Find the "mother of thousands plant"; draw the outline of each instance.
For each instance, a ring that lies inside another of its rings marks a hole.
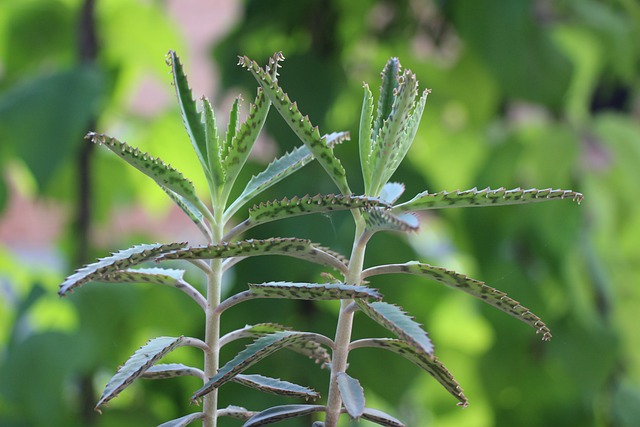
[[[407,153],[416,133],[429,91],[419,95],[417,77],[409,70],[402,71],[398,58],[391,58],[384,68],[376,113],[372,93],[366,84],[359,130],[360,160],[365,189],[358,197],[350,190],[345,169],[334,153],[334,145],[350,138],[345,131],[322,136],[282,90],[277,79],[279,64],[284,58],[277,52],[263,69],[247,57],[239,57],[239,64],[250,72],[260,85],[246,121],[239,123],[239,98],[233,105],[225,134],[219,132],[210,102],[204,97],[199,113],[177,54],[169,52],[167,58],[185,127],[206,176],[209,189],[210,207],[200,199],[191,181],[159,159],[108,136],[91,132],[86,138],[105,146],[155,181],[194,222],[209,242],[205,246],[191,246],[185,243],[144,244],[125,249],[79,269],[59,286],[61,297],[88,282],[149,283],[171,286],[187,294],[206,314],[205,337],[155,337],[134,353],[109,381],[95,408],[99,409],[138,378],[163,378],[189,375],[201,378],[204,385],[191,396],[192,402],[203,401],[202,410],[161,424],[166,427],[185,426],[199,419],[205,427],[217,426],[219,416],[243,419],[245,427],[257,426],[324,411],[326,420],[314,422],[314,426],[335,427],[342,413],[354,420],[365,419],[382,426],[403,426],[402,422],[389,415],[365,406],[365,394],[358,380],[347,374],[349,352],[364,347],[378,347],[400,354],[430,374],[465,407],[468,401],[455,379],[434,354],[434,346],[424,329],[398,306],[384,301],[381,293],[366,282],[375,275],[401,273],[423,277],[467,293],[532,326],[547,341],[552,335],[540,318],[502,292],[454,271],[416,261],[363,268],[367,243],[377,231],[415,232],[420,219],[413,213],[431,209],[518,204],[569,198],[580,203],[582,194],[566,190],[489,189],[430,193],[425,191],[405,202],[397,203],[405,187],[389,180]],[[317,361],[330,371],[328,398],[325,405],[301,404],[277,406],[257,412],[236,405],[218,409],[218,389],[229,380],[264,392],[315,400],[320,396],[313,389],[261,375],[243,373],[250,366],[285,346]],[[220,316],[236,304],[255,298],[277,298],[319,300],[341,300],[336,332],[333,338],[272,323],[255,324],[221,335]],[[243,259],[263,255],[282,255],[299,258],[336,270],[343,280],[327,283],[268,282],[248,285],[248,289],[222,301],[221,286],[224,273]],[[258,240],[239,237],[259,224],[300,215],[329,212],[350,209],[355,223],[355,235],[349,259],[302,238],[280,237]],[[265,122],[271,103],[304,144],[272,162],[263,171],[251,178],[235,201],[230,199],[231,191]],[[235,219],[241,208],[266,189],[308,164],[316,158],[336,185],[340,194],[295,197],[252,205],[241,222]],[[188,260],[201,270],[205,277],[206,289],[200,290],[184,280],[184,270],[153,267],[135,268],[146,261]],[[370,338],[351,341],[354,314],[360,311],[387,329],[397,338]],[[181,346],[195,346],[203,351],[203,367],[157,363],[164,355]],[[253,342],[220,367],[220,349],[232,341],[253,337]]]

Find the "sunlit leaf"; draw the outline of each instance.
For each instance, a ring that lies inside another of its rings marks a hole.
[[[258,413],[248,420],[242,427],[256,427],[275,423],[286,419],[308,415],[317,412],[325,411],[325,407],[320,405],[283,405],[270,408]]]
[[[359,150],[361,167],[365,186],[365,188],[370,188],[371,182],[371,171],[370,158],[372,147],[372,131],[373,109],[373,96],[367,84],[364,84],[364,97],[360,120],[359,131]]]
[[[430,193],[424,192],[417,195],[411,200],[393,207],[391,211],[395,213],[408,212],[414,212],[431,209],[467,207],[495,206],[539,202],[562,199],[570,199],[579,203],[584,199],[582,194],[574,191],[557,189],[526,189],[516,188],[509,191],[503,187],[496,189],[486,188],[482,190],[472,189],[464,191]]]
[[[536,329],[536,333],[542,334],[542,339],[546,341],[552,338],[550,330],[540,318],[518,302],[507,296],[507,294],[487,285],[483,282],[477,280],[460,273],[440,267],[436,267],[414,261],[409,263],[384,265],[366,269],[362,274],[363,278],[381,274],[402,273],[416,275],[432,279],[452,288],[458,289],[475,297],[522,321]]]
[[[341,398],[344,406],[351,419],[357,420],[362,416],[365,409],[365,400],[364,391],[358,380],[351,377],[344,372],[339,372],[337,375],[337,380]]]
[[[199,420],[204,418],[206,414],[201,412],[199,413],[194,413],[184,416],[183,417],[166,422],[156,427],[184,427],[190,424],[194,421]]]
[[[262,297],[311,300],[329,300],[362,298],[379,300],[383,297],[374,289],[364,286],[357,286],[340,283],[315,284],[307,283],[275,282],[268,282],[259,284],[248,284],[249,288],[251,292]]]
[[[259,375],[252,375],[238,374],[231,380],[235,382],[243,385],[266,393],[284,396],[311,399],[316,399],[320,397],[320,394],[316,391],[310,388],[298,385],[290,382]]]
[[[133,354],[117,372],[111,379],[106,386],[96,406],[98,408],[117,396],[120,392],[140,376],[156,362],[181,344],[183,337],[159,337],[150,340]]]
[[[173,251],[183,247],[187,244],[181,243],[161,244],[157,243],[151,244],[138,245],[128,249],[117,252],[108,257],[103,258],[94,263],[85,266],[79,269],[65,280],[60,286],[58,294],[62,297],[68,292],[88,282],[98,280],[102,277],[141,263],[154,258],[161,254]]]

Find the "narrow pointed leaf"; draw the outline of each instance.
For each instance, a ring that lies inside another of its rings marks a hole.
[[[214,389],[219,387],[229,381],[249,367],[277,351],[294,343],[298,343],[303,342],[313,335],[312,334],[300,332],[288,331],[281,331],[261,337],[248,346],[222,367],[218,371],[202,388],[195,392],[192,397],[192,401],[199,399]]]
[[[311,399],[315,400],[320,397],[320,394],[316,391],[310,388],[298,385],[290,382],[259,375],[251,375],[239,374],[234,377],[232,381],[240,384],[266,393],[284,396]]]
[[[317,412],[325,411],[325,407],[320,405],[284,405],[273,407],[260,412],[248,420],[242,427],[256,427],[274,423],[291,418],[305,416]]]
[[[204,373],[199,369],[181,364],[174,363],[172,364],[156,364],[145,371],[141,377],[145,379],[162,379],[186,376],[192,376],[200,378],[204,378]]]
[[[372,131],[373,109],[373,96],[366,82],[364,85],[364,97],[359,128],[359,150],[361,166],[365,188],[370,188],[371,180],[371,171],[370,158],[372,147]]]
[[[197,420],[203,419],[206,414],[201,412],[199,413],[194,413],[184,416],[183,417],[166,422],[156,427],[184,427],[188,425]]]
[[[385,205],[380,199],[363,196],[345,196],[341,194],[337,195],[332,194],[328,195],[318,195],[314,196],[305,195],[302,198],[294,197],[290,199],[275,200],[267,203],[262,202],[258,205],[254,205],[249,211],[249,216],[247,228],[268,222],[280,219],[303,215],[362,208],[369,208],[380,205]]]
[[[398,58],[392,57],[386,63],[381,75],[380,97],[378,101],[378,106],[376,114],[376,120],[373,129],[373,139],[376,139],[379,131],[382,127],[384,122],[389,116],[391,113],[395,95],[395,92],[398,87],[398,78],[401,66]]]
[[[158,337],[149,341],[132,355],[110,380],[106,386],[96,406],[98,408],[117,396],[126,387],[139,377],[157,361],[174,349],[180,346],[184,337]]]
[[[363,300],[355,300],[358,307],[369,317],[399,337],[432,356],[434,350],[432,342],[426,333],[419,324],[397,306],[384,302],[375,302],[369,303]]]
[[[174,51],[169,51],[167,55],[167,62],[171,69],[173,78],[173,82],[179,105],[184,125],[199,160],[204,168],[208,171],[206,155],[207,153],[205,131],[200,115],[197,111],[196,105],[179,57]]]
[[[341,271],[346,271],[346,267],[341,256],[319,246],[315,246],[309,240],[293,238],[272,238],[263,240],[257,240],[253,239],[232,243],[194,247],[190,247],[165,254],[161,259],[210,259],[236,257],[243,257],[267,255],[284,255],[298,258],[337,269]]]
[[[243,97],[239,96],[235,98],[235,99],[229,114],[229,120],[226,133],[225,140],[225,149],[224,151],[225,155],[228,154],[228,151],[232,145],[232,141],[236,136],[238,130],[239,114],[239,107]]]
[[[90,133],[86,136],[94,143],[103,145],[140,171],[152,179],[162,187],[165,187],[170,190],[183,197],[195,206],[201,206],[202,203],[197,196],[195,188],[190,180],[186,179],[181,173],[169,165],[165,164],[160,158],[155,158],[147,153],[142,152],[116,139],[103,134]]]
[[[419,222],[418,218],[410,213],[405,213],[398,215],[391,213],[391,211],[379,208],[372,208],[363,212],[363,216],[365,220],[367,228],[370,232],[385,231],[414,232],[418,230],[419,226]]]
[[[583,194],[574,191],[557,189],[526,189],[516,188],[509,191],[503,187],[496,189],[486,188],[482,190],[472,189],[464,191],[429,193],[425,192],[419,194],[409,201],[391,208],[394,213],[411,212],[433,209],[465,207],[495,206],[539,202],[562,199],[570,199],[579,203],[583,200]]]
[[[351,419],[358,420],[363,415],[365,408],[365,398],[364,391],[358,380],[351,377],[344,372],[339,372],[337,375],[338,386],[343,403],[344,406]]]
[[[402,340],[385,338],[373,338],[356,341],[351,344],[351,349],[366,347],[377,347],[387,349],[404,357],[431,375],[452,395],[459,400],[459,405],[464,406],[468,406],[468,401],[457,381],[444,365],[436,358],[411,344]]]
[[[251,292],[262,297],[273,298],[298,299],[307,300],[327,300],[350,299],[362,298],[380,300],[382,297],[377,290],[366,286],[357,286],[340,283],[315,284],[307,283],[274,282],[269,282],[258,284],[250,284],[248,285]]]
[[[336,184],[343,194],[352,194],[347,183],[345,169],[333,152],[333,148],[327,143],[326,138],[321,137],[317,127],[313,127],[308,117],[301,114],[296,103],[292,102],[289,97],[270,76],[253,61],[246,57],[239,57],[239,64],[251,72],[275,107],[296,134],[309,149]]]
[[[243,328],[231,332],[221,338],[220,343],[221,347],[235,340],[243,338],[258,338],[275,332],[290,331],[292,328],[273,323],[261,323],[263,324],[248,325]],[[291,343],[287,348],[306,356],[318,363],[325,365],[331,363],[331,357],[327,350],[317,342],[312,339],[308,339],[304,341]]]
[[[398,149],[394,151],[391,160],[391,164],[389,168],[390,171],[395,171],[405,157],[415,138],[424,110],[428,95],[431,91],[426,88],[423,92],[421,97],[416,104],[406,125],[401,139],[401,143]],[[383,182],[385,182],[391,177],[390,173]]]
[[[152,259],[163,253],[174,251],[185,246],[187,243],[181,243],[161,244],[150,244],[138,245],[128,249],[117,252],[108,257],[103,258],[94,263],[85,266],[79,269],[65,280],[60,286],[58,294],[62,297],[68,292],[88,282],[99,280],[103,277],[116,272]]]
[[[257,414],[258,412],[254,411],[250,411],[243,407],[232,405],[230,405],[225,408],[220,409],[218,412],[218,417],[222,417],[226,416],[232,418],[239,419],[245,421]]]
[[[237,211],[238,209],[260,193],[289,176],[309,163],[314,159],[310,150],[304,144],[278,158],[271,163],[261,172],[250,179],[240,196],[232,203],[224,214],[225,222],[229,220]],[[348,132],[339,132],[323,136],[331,147],[332,146],[350,138]]]
[[[541,335],[543,340],[548,341],[552,336],[550,330],[540,318],[517,301],[507,296],[507,294],[487,285],[483,282],[477,280],[460,273],[440,267],[436,267],[426,264],[413,261],[405,264],[393,264],[373,267],[363,271],[362,276],[364,278],[380,274],[402,273],[416,275],[428,278],[450,287],[460,290],[485,302],[533,327]]]
[[[402,422],[391,416],[381,411],[374,409],[366,407],[362,415],[362,418],[380,425],[388,427],[407,427]]]
[[[225,169],[223,168],[221,155],[222,149],[220,139],[218,133],[216,121],[213,109],[209,100],[204,97],[202,99],[203,103],[202,120],[204,124],[206,144],[207,161],[214,187],[214,191],[220,188],[224,185],[226,178]]]

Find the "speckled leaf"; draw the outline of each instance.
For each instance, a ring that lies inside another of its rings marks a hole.
[[[206,157],[207,153],[205,130],[200,115],[197,111],[196,105],[179,57],[174,51],[169,51],[167,55],[167,64],[171,67],[173,79],[173,83],[177,97],[184,125],[188,134],[195,151],[204,169],[208,172],[207,161]]]
[[[254,411],[250,411],[243,407],[232,405],[230,405],[225,408],[220,409],[218,412],[218,417],[223,417],[225,416],[246,421],[247,420],[259,412]]]
[[[452,288],[458,289],[475,297],[487,303],[533,327],[537,333],[542,334],[542,339],[546,341],[552,338],[550,330],[540,318],[518,302],[507,296],[507,294],[489,286],[482,282],[457,272],[440,267],[436,267],[414,261],[409,263],[384,265],[370,268],[362,272],[362,278],[383,274],[402,273],[416,275],[432,279]]]
[[[372,140],[376,139],[378,134],[384,123],[391,113],[395,97],[395,91],[397,90],[399,83],[398,78],[400,71],[401,65],[398,58],[392,57],[387,62],[381,73],[381,77],[380,96],[376,113],[376,119],[373,128],[373,136]]]
[[[373,96],[368,85],[365,82],[364,87],[364,96],[359,128],[359,153],[361,166],[365,188],[370,188],[371,182],[371,171],[370,158],[372,147],[372,132],[373,110]]]
[[[158,158],[152,156],[104,134],[88,133],[87,138],[97,144],[102,144],[130,164],[152,179],[162,187],[165,187],[183,197],[188,201],[199,208],[203,205],[198,198],[194,187],[191,181],[187,179],[178,171]]]
[[[204,418],[205,414],[203,413],[193,413],[170,421],[168,421],[156,427],[184,427],[190,424],[194,421]]]
[[[362,418],[382,426],[391,427],[406,427],[402,422],[391,416],[381,411],[375,409],[369,408],[365,408],[363,413]]]
[[[349,376],[349,375],[344,372],[339,372],[337,375],[338,386],[343,403],[344,406],[351,419],[358,420],[362,415],[365,409],[365,398],[364,391],[358,380]]]
[[[126,387],[139,377],[157,361],[174,349],[180,346],[184,337],[159,337],[150,340],[133,354],[117,372],[111,379],[106,386],[96,406],[96,409],[103,405],[115,397]]]
[[[320,397],[320,394],[316,391],[310,388],[298,385],[290,382],[259,375],[252,375],[238,374],[231,380],[235,382],[243,385],[266,393],[284,396],[308,399],[312,399],[314,400]]]
[[[266,335],[259,338],[240,352],[230,361],[220,368],[218,371],[204,386],[194,393],[191,400],[195,401],[229,381],[249,367],[277,351],[292,344],[306,341],[313,334],[293,331],[282,331]]]
[[[190,247],[165,254],[161,259],[207,259],[269,255],[285,255],[303,259],[315,263],[332,267],[342,271],[346,271],[346,267],[341,256],[326,249],[316,246],[307,240],[294,238],[272,238],[263,240],[252,239],[238,242],[196,247]]]
[[[227,127],[227,131],[225,137],[225,148],[224,150],[225,156],[227,155],[238,130],[239,116],[239,108],[242,101],[242,96],[237,96],[234,100],[232,107],[229,113],[229,119]]]
[[[375,338],[360,340],[366,345],[359,345],[358,341],[352,343],[352,348],[371,347],[377,347],[387,349],[404,357],[431,375],[452,395],[459,400],[459,404],[463,406],[468,406],[468,401],[461,388],[453,376],[441,362],[435,357],[404,341],[395,339],[383,338]]]
[[[258,205],[254,205],[249,211],[248,228],[264,223],[280,219],[303,215],[361,208],[369,208],[380,205],[385,205],[377,198],[372,198],[364,196],[325,195],[319,195],[313,196],[306,195],[300,198],[296,197],[289,199],[275,200],[267,203],[262,202]]]
[[[161,244],[150,244],[138,245],[128,249],[117,252],[108,257],[103,258],[94,263],[85,266],[79,269],[65,280],[60,286],[58,294],[62,297],[68,292],[82,285],[91,281],[101,280],[102,277],[141,263],[154,258],[161,254],[179,249],[185,246],[187,243],[181,243]]]
[[[399,337],[432,356],[434,350],[433,345],[427,334],[416,321],[397,306],[384,302],[374,302],[370,303],[363,300],[356,300],[355,302],[363,312],[372,319]]]
[[[252,293],[263,297],[272,298],[298,299],[307,300],[325,300],[354,299],[359,298],[380,300],[382,297],[377,290],[366,286],[357,286],[340,283],[313,284],[308,283],[272,282],[257,284],[247,284]]]
[[[145,379],[162,379],[186,376],[192,376],[200,378],[204,378],[204,373],[199,369],[180,364],[174,363],[172,364],[157,364],[151,367],[144,372],[141,377]]]
[[[405,213],[398,215],[396,215],[387,210],[379,208],[371,208],[363,212],[363,216],[365,220],[367,228],[370,232],[385,231],[414,232],[418,230],[419,226],[419,222],[418,218],[410,213]]]
[[[275,332],[286,331],[290,331],[292,328],[273,323],[261,323],[263,324],[248,325],[243,328],[231,332],[221,338],[220,345],[223,346],[238,339],[245,338],[258,338]],[[290,343],[288,349],[299,353],[308,357],[317,363],[326,364],[330,364],[331,360],[330,354],[323,346],[312,340],[308,339],[305,341]]]
[[[289,176],[309,163],[313,160],[313,155],[309,149],[303,145],[278,158],[271,163],[261,172],[250,179],[242,193],[229,207],[225,212],[224,217],[226,222],[236,213],[238,209],[260,193]],[[338,132],[323,136],[330,147],[350,138],[348,132]]]
[[[218,191],[224,184],[226,180],[225,170],[222,163],[222,148],[218,132],[214,111],[211,104],[207,98],[203,97],[202,100],[203,104],[202,121],[204,124],[204,131],[206,143],[206,150],[208,169],[209,169],[214,191]]]
[[[395,213],[412,212],[433,209],[465,207],[497,206],[515,204],[522,204],[561,199],[570,199],[579,203],[583,200],[583,195],[574,191],[557,189],[545,189],[541,190],[535,189],[525,189],[518,188],[507,190],[502,187],[497,189],[486,188],[482,190],[473,189],[462,191],[430,193],[424,192],[417,195],[411,200],[396,206],[391,210]]]
[[[286,419],[308,415],[317,412],[325,411],[325,407],[320,405],[294,405],[284,405],[272,407],[256,414],[245,423],[242,427],[256,427],[275,423]]]
[[[336,184],[343,194],[352,194],[347,183],[345,169],[334,154],[333,149],[327,142],[325,138],[321,137],[317,127],[313,127],[308,117],[301,114],[296,103],[292,102],[279,86],[277,81],[273,80],[269,74],[259,67],[257,63],[245,56],[239,58],[239,64],[251,72],[275,107],[296,134],[309,149]]]

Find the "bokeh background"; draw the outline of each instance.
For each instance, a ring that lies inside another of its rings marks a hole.
[[[461,271],[508,293],[544,318],[555,337],[545,344],[526,325],[463,294],[411,277],[382,277],[371,284],[416,316],[433,338],[437,354],[462,385],[472,404],[464,410],[429,376],[398,356],[371,349],[353,352],[349,372],[365,385],[368,402],[415,426],[637,426],[640,421],[640,196],[640,4],[634,0],[482,0],[472,1],[366,0],[252,1],[216,0],[0,0],[0,426],[152,426],[194,410],[187,398],[198,385],[195,379],[136,382],[100,416],[92,408],[108,379],[135,349],[154,336],[203,335],[203,317],[195,304],[169,288],[91,284],[61,301],[56,294],[58,284],[79,265],[135,243],[183,240],[199,243],[197,230],[149,179],[82,138],[90,130],[108,133],[165,159],[206,190],[179,116],[163,55],[172,48],[182,55],[195,95],[207,95],[214,103],[221,126],[235,96],[253,99],[256,83],[238,68],[236,56],[243,53],[262,63],[276,50],[286,55],[279,82],[323,133],[349,129],[353,139],[335,150],[347,168],[353,189],[361,189],[357,153],[357,132],[364,80],[376,89],[383,64],[392,55],[417,74],[422,86],[432,89],[416,141],[395,180],[407,183],[406,198],[418,192],[493,187],[569,188],[586,194],[581,207],[568,201],[496,208],[438,211],[425,217],[421,231],[413,236],[379,235],[371,242],[366,265],[417,259]],[[336,305],[281,301],[261,301],[234,308],[223,317],[225,331],[254,322],[275,321],[333,336],[336,319]],[[254,230],[250,237],[303,236],[348,254],[352,235],[349,214],[283,221]],[[227,292],[241,291],[248,282],[317,280],[321,272],[302,262],[269,257],[248,262],[235,270]],[[327,372],[290,352],[281,351],[251,370],[316,387],[326,397]],[[257,173],[272,157],[300,144],[273,110],[247,172]],[[312,164],[271,191],[270,198],[336,191],[317,164]],[[293,402],[228,384],[222,390],[222,406],[237,404],[253,409]],[[385,333],[360,315],[354,333],[357,338]],[[199,352],[180,348],[169,359],[198,365]],[[309,420],[291,420],[281,425],[310,425]],[[222,426],[238,426],[240,421],[224,419]],[[200,279],[195,271],[188,277],[197,284]]]

